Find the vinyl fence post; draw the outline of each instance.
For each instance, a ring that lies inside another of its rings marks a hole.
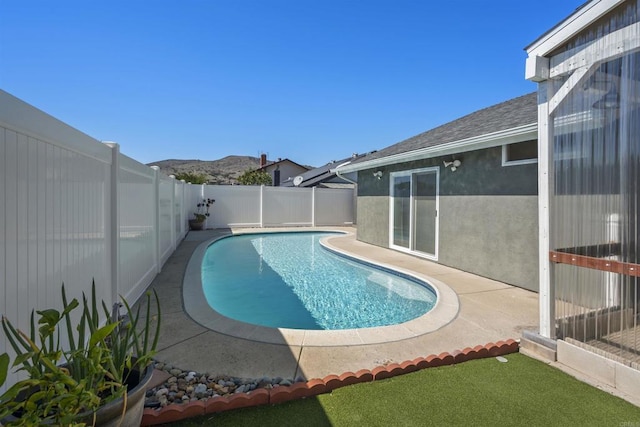
[[[182,240],[186,233],[187,222],[186,221],[185,208],[186,188],[187,188],[185,180],[181,180],[181,184],[180,186],[181,190],[180,211],[180,239]]]
[[[183,206],[183,213],[185,225],[185,238],[187,233],[189,233],[190,229],[188,225],[188,220],[192,218],[188,209],[188,205],[190,207],[194,198],[193,192],[194,194],[195,189],[194,185],[189,182],[187,182],[185,186],[185,194],[183,200],[184,201]]]
[[[264,196],[265,186],[261,184],[260,189],[260,202],[259,206],[260,212],[260,227],[263,228],[264,226]]]
[[[311,207],[312,213],[311,211],[312,217],[312,226],[315,227],[316,225],[316,187],[312,187],[312,202]]]
[[[171,180],[171,191],[170,214],[170,229],[171,249],[171,253],[175,251],[176,245],[175,219],[175,190],[176,182],[175,175],[170,175]]]
[[[112,149],[112,158],[110,176],[110,228],[109,232],[110,262],[111,284],[110,295],[112,304],[117,303],[120,290],[120,226],[119,203],[120,160],[120,148],[118,143],[112,142],[106,142],[104,143]]]
[[[159,221],[160,200],[159,193],[160,180],[159,171],[160,168],[157,166],[150,166],[154,171],[154,186],[153,193],[154,191],[153,200],[154,209],[153,216],[153,223],[154,245],[154,260],[156,267],[156,272],[159,274],[161,271],[160,248]]]
[[[197,204],[203,202],[205,198],[205,184],[199,184],[198,187],[199,192],[198,193],[199,195],[197,201],[196,199],[196,203],[193,204],[193,208],[195,209],[197,208]],[[205,229],[206,227],[206,219],[205,221]]]

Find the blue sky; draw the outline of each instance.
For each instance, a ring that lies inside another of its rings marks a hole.
[[[525,53],[522,49],[575,10],[583,0],[538,0],[532,3],[514,0],[441,2],[422,0],[146,0],[39,1],[31,0],[0,0],[0,88],[97,139],[120,142],[122,152],[144,163],[171,158],[213,160],[234,154],[258,157],[264,151],[272,160],[279,157],[314,166],[359,153],[380,149],[484,107],[536,90],[535,84],[524,80]]]

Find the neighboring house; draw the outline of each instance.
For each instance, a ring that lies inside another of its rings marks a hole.
[[[340,173],[357,172],[357,238],[361,241],[410,253],[462,270],[536,291],[538,285],[537,148],[537,115],[536,94],[532,93],[478,111],[366,156],[336,170]]]
[[[593,376],[626,393],[640,399],[640,291],[638,281],[640,268],[640,0],[594,0],[586,3],[565,20],[527,47],[526,78],[538,83],[540,163],[539,167],[540,207],[540,334],[524,334],[523,346]]]
[[[279,159],[276,161],[270,161],[266,159],[266,154],[262,154],[260,158],[260,166],[257,170],[266,172],[272,177],[272,186],[280,186],[282,182],[301,174],[309,170],[309,168],[298,164],[288,159]]]
[[[293,187],[309,187],[332,188],[353,188],[355,184],[353,180],[357,177],[352,174],[342,177],[337,175],[335,169],[341,166],[346,166],[357,159],[361,159],[365,154],[354,154],[351,157],[337,161],[333,161],[323,166],[309,170],[299,175],[281,182],[280,186]]]

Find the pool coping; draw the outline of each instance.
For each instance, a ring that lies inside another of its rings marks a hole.
[[[271,328],[247,323],[226,317],[209,306],[202,289],[201,266],[207,248],[216,241],[236,235],[274,233],[283,231],[278,230],[266,231],[264,230],[233,232],[228,235],[216,237],[205,241],[196,248],[188,262],[184,276],[182,289],[184,309],[188,316],[198,324],[217,333],[257,342],[293,346],[329,347],[334,346],[356,346],[400,341],[434,332],[452,322],[459,314],[460,304],[457,294],[448,286],[435,278],[387,264],[382,263],[339,249],[331,244],[331,240],[343,237],[354,233],[329,228],[314,230],[320,232],[335,232],[341,234],[323,238],[321,244],[338,254],[411,277],[428,283],[437,295],[437,302],[431,310],[422,316],[401,324],[381,327],[339,330],[305,330],[282,328]]]

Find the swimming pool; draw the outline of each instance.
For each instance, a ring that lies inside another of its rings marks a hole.
[[[320,246],[319,240],[336,233],[318,232],[299,232],[295,233],[269,233],[238,235],[220,239],[209,246],[204,254],[201,268],[203,293],[209,305],[217,312],[229,318],[248,323],[267,327],[312,330],[335,330],[365,328],[401,324],[423,315],[433,308],[436,302],[436,294],[429,284],[408,276],[397,274],[338,255]]]

